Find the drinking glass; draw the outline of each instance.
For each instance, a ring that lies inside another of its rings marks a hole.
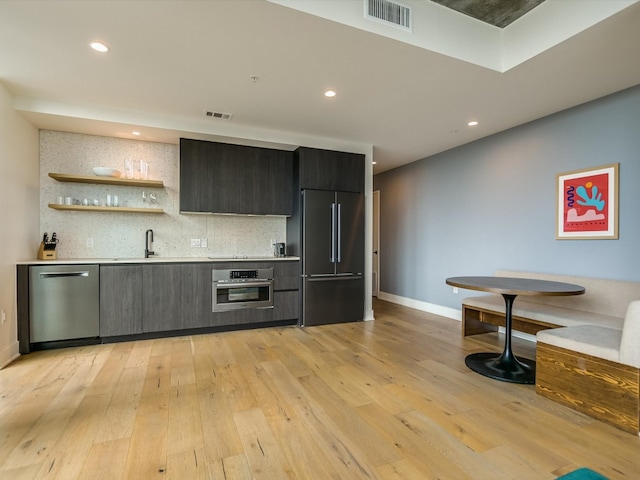
[[[149,178],[149,163],[146,161],[140,160],[139,165],[140,179],[148,180]]]
[[[125,177],[130,179],[134,178],[134,161],[131,159],[125,159]]]

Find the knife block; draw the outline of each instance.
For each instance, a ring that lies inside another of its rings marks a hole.
[[[40,260],[56,260],[56,253],[55,249],[56,243],[49,243],[45,244],[45,242],[41,242],[38,251],[37,258]]]

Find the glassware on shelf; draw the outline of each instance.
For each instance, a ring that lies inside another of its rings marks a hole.
[[[141,179],[148,180],[149,178],[149,165],[148,161],[140,160],[139,165],[139,178]]]
[[[135,161],[132,159],[125,159],[125,177],[131,179],[133,179],[135,174]]]

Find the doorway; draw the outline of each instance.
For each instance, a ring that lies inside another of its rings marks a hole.
[[[379,260],[380,254],[379,246],[380,234],[380,190],[373,191],[373,207],[372,230],[373,228],[372,237],[372,296],[378,297],[379,291],[379,272],[380,264]]]

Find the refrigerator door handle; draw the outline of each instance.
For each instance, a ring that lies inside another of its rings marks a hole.
[[[338,216],[337,221],[337,263],[341,263],[341,241],[342,237],[341,232],[341,205],[339,202],[337,205]]]
[[[359,276],[353,275],[329,275],[331,276],[326,276],[308,277],[305,279],[309,282],[318,282],[333,281],[356,280],[361,280],[363,276],[357,275]]]
[[[335,264],[336,260],[336,233],[335,229],[336,225],[336,204],[332,202],[331,207],[331,255],[330,262]]]

